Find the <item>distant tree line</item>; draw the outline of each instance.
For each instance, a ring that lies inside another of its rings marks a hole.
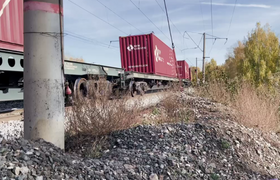
[[[234,47],[228,54],[224,64],[219,66],[217,64],[215,60],[213,59],[205,65],[206,82],[217,81],[247,81],[254,85],[258,87],[265,85],[270,86],[278,86],[280,78],[280,74],[279,72],[280,68],[279,40],[275,33],[271,31],[270,27],[267,23],[263,28],[260,23],[256,23],[256,28],[251,31],[243,41],[238,41],[237,46]],[[191,67],[193,80],[192,81],[196,84],[197,81],[196,76],[195,67]],[[199,68],[198,70],[200,82],[202,82],[202,73]]]

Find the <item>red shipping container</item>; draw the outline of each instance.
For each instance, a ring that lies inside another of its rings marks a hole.
[[[192,80],[192,72],[190,67],[189,70],[189,80]]]
[[[120,46],[121,61],[122,67],[127,71],[131,71],[143,73],[160,75],[170,77],[177,77],[176,68],[176,62],[175,55],[172,49],[169,47],[152,33],[150,34],[139,35],[122,37],[119,38]]]
[[[23,52],[23,4],[23,0],[0,0],[0,49],[19,51]]]
[[[183,79],[190,79],[190,75],[189,70],[190,69],[188,63],[186,61],[182,60],[181,61],[177,61],[178,66],[178,70],[180,78]]]

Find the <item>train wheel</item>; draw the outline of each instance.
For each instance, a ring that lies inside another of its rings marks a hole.
[[[134,97],[137,95],[137,91],[133,89],[131,91],[131,96]]]
[[[132,83],[130,88],[131,94],[131,96],[134,97],[137,95],[136,84],[134,83],[133,84]]]
[[[87,80],[84,78],[80,78],[75,81],[74,90],[74,95],[75,99],[81,99],[85,97],[87,97]]]
[[[139,88],[139,92],[142,97],[145,93],[145,88],[143,84],[141,84]]]
[[[98,99],[96,98],[100,97],[99,90],[99,85],[98,81],[94,80],[88,80],[87,82],[88,94],[88,98],[93,99]]]
[[[139,92],[141,96],[143,96],[145,92],[141,89],[140,88]]]

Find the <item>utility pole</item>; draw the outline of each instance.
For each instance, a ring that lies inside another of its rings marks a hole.
[[[169,31],[171,40],[172,47],[173,51],[173,55],[175,63],[176,69],[175,68],[177,76],[179,80],[179,84],[181,88],[182,86],[182,82],[179,74],[178,65],[175,52],[175,47],[172,35],[170,24],[168,12],[167,8],[166,1],[164,0],[164,3],[166,15],[168,24]]]
[[[197,63],[198,65],[197,61],[197,57],[196,60],[196,76],[197,86],[198,84],[198,68]]]
[[[206,33],[203,33],[203,71],[202,69],[203,73],[203,83],[205,83],[205,58],[209,58],[210,57],[205,57],[205,52],[206,52],[205,48],[206,44],[206,39],[215,39],[214,43],[213,42],[213,46],[214,44],[217,39],[226,39],[226,40],[225,44],[227,42],[228,38],[221,38],[216,36],[212,36],[214,35],[211,36],[215,38],[206,38]]]
[[[199,46],[200,43],[198,44],[194,41],[188,33],[186,30],[184,33],[185,34],[186,32],[190,38],[194,43],[197,46],[193,49],[199,48],[203,53],[202,66],[203,80],[202,80],[203,82],[201,83],[205,83],[205,58],[209,58],[210,57],[205,57],[206,49],[206,39],[215,39],[214,43],[213,42],[213,46],[214,44],[217,39],[226,39],[225,45],[226,43],[228,39],[229,38],[221,38],[216,36],[210,35],[211,36],[213,37],[211,38],[206,38],[206,33],[205,32],[201,35],[203,35],[203,48],[202,50]],[[200,34],[202,33],[197,33]],[[183,36],[184,39],[184,34]],[[208,35],[210,34],[207,34]]]
[[[203,33],[203,63],[202,67],[203,77],[203,85],[205,82],[205,47],[206,41],[205,43],[206,39],[205,33]]]
[[[41,138],[48,142],[50,142],[64,150],[64,115],[65,111],[64,102],[64,90],[63,57],[63,40],[62,36],[63,32],[63,18],[62,14],[63,10],[63,0],[24,0],[24,138],[34,140]]]

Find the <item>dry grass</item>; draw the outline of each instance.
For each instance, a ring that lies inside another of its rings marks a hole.
[[[160,104],[161,108],[161,114],[160,119],[157,119],[157,123],[170,123],[183,122],[187,123],[194,120],[194,112],[191,110],[187,100],[186,97],[182,97],[186,94],[178,92],[178,90],[173,91],[172,89],[170,92],[171,93],[166,94],[165,98],[163,100]],[[153,110],[153,114],[155,114],[155,112],[157,111]]]
[[[272,131],[276,132],[280,130],[279,112],[280,96],[275,93],[273,95],[267,88],[257,89],[248,83],[244,82],[240,84],[236,88],[237,92],[234,94],[230,91],[228,86],[222,82],[216,82],[197,88],[197,92],[199,96],[210,98],[211,100],[222,103],[231,107],[237,111],[237,116],[236,121],[248,127],[257,128],[263,131]]]
[[[143,96],[139,96],[132,98],[128,95],[122,95],[122,97],[111,99],[111,86],[104,80],[95,81],[91,79],[88,84],[87,93],[87,98],[80,97],[80,99],[75,99],[73,106],[66,110],[66,116],[67,121],[66,126],[66,151],[71,152],[77,152],[85,157],[99,157],[108,144],[107,143],[106,136],[115,131],[130,128],[136,125],[148,123],[151,124],[169,123],[178,122],[186,122],[190,121],[190,111],[185,107],[186,103],[179,100],[182,99],[175,95],[180,90],[178,86],[174,86],[169,92],[163,92],[152,95],[147,94]],[[143,115],[151,113],[156,118],[149,122],[145,122]]]
[[[107,82],[100,82],[100,86],[98,89],[94,88],[88,88],[88,97],[86,98],[76,99],[74,105],[69,110],[66,115],[68,121],[66,130],[68,134],[73,135],[85,135],[98,136],[105,135],[117,130],[128,128],[135,124],[134,120],[137,113],[137,109],[138,104],[136,102],[128,107],[127,102],[128,98],[124,97],[121,99],[108,100],[110,99],[110,92],[104,91],[107,86]],[[105,85],[106,87],[101,87]]]
[[[200,96],[209,98],[214,101],[222,103],[228,105],[230,102],[232,98],[231,99],[231,94],[227,89],[225,83],[221,82],[214,82],[202,86],[198,86],[196,90],[196,93]]]
[[[273,97],[267,96],[268,90],[263,91],[259,92],[251,86],[246,84],[241,87],[236,97],[234,102],[232,102],[233,107],[237,110],[239,116],[237,121],[245,125],[245,126],[258,128],[264,131],[274,131],[274,132],[279,130],[279,104],[280,100],[278,95]]]

